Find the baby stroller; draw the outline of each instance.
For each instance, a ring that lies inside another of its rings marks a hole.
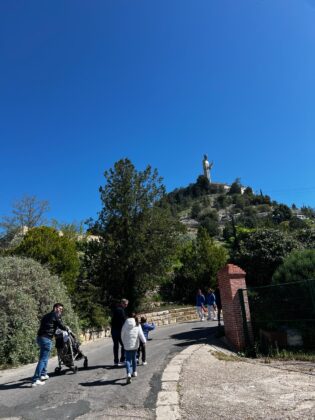
[[[55,374],[60,374],[62,365],[68,367],[73,373],[77,373],[78,367],[73,363],[77,360],[81,360],[84,359],[83,365],[86,369],[88,366],[88,359],[83,353],[80,349],[80,342],[76,340],[75,336],[71,330],[64,331],[57,329],[55,334],[56,338],[56,345],[58,357],[58,365],[55,369]]]

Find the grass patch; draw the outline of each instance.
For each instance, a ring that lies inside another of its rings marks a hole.
[[[210,353],[219,360],[222,361],[233,362],[237,362],[241,361],[240,358],[232,354],[228,354],[218,351],[211,351],[210,349]]]
[[[265,359],[265,363],[269,363],[273,360],[294,361],[315,362],[315,353],[306,353],[302,351],[298,351],[278,350],[274,350],[266,357],[262,357]]]

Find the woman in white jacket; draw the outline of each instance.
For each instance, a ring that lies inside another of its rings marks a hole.
[[[129,315],[124,324],[121,331],[121,338],[124,346],[126,359],[127,380],[127,384],[131,383],[131,376],[136,377],[137,373],[136,368],[137,370],[136,356],[140,341],[144,344],[146,341],[141,326],[138,321],[138,319],[134,313]]]

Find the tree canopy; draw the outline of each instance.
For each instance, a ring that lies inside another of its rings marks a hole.
[[[238,247],[231,258],[234,262],[247,272],[247,284],[251,286],[257,286],[271,283],[272,276],[277,267],[283,262],[285,258],[292,250],[300,248],[300,244],[290,236],[285,233],[275,229],[259,229],[254,231],[248,230],[238,236]]]
[[[100,266],[97,270],[103,292],[103,296],[105,303],[114,298],[125,297],[129,299],[133,307],[137,308],[146,291],[154,286],[169,268],[175,251],[179,233],[182,229],[181,225],[171,214],[168,207],[161,205],[161,200],[165,195],[165,188],[156,170],[152,170],[148,165],[144,171],[137,171],[129,159],[123,159],[115,163],[114,167],[104,173],[105,179],[105,185],[100,188],[102,207],[97,221],[91,224],[91,230],[101,237],[100,245],[101,249]]]
[[[48,267],[52,274],[57,274],[64,282],[69,292],[72,293],[75,287],[75,281],[79,274],[80,264],[76,247],[74,240],[70,239],[66,236],[62,236],[57,230],[51,227],[46,227],[42,226],[31,229],[27,232],[22,241],[12,252],[16,255],[25,256],[33,259]]]
[[[296,282],[304,280],[312,280],[315,282],[315,249],[305,249],[303,250],[294,251],[285,258],[283,264],[278,267],[273,276],[272,280],[274,284],[281,283]]]
[[[210,236],[205,228],[200,227],[196,239],[185,243],[182,247],[179,258],[180,262],[180,266],[175,271],[175,295],[176,299],[188,302],[194,301],[195,292],[199,288],[203,289],[210,287],[215,287],[216,283],[216,275],[219,270],[227,262],[228,254],[226,250],[222,245],[216,244]]]

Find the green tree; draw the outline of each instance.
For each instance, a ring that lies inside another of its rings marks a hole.
[[[84,222],[83,222],[61,223],[54,219],[51,222],[51,227],[55,228],[57,231],[61,232],[62,236],[64,236],[75,241],[80,239],[83,238],[84,234]]]
[[[201,206],[199,202],[195,202],[192,207],[191,212],[191,216],[193,219],[197,219],[199,214],[201,210]]]
[[[304,250],[293,251],[284,259],[283,264],[278,267],[273,276],[272,281],[275,284],[292,282],[296,282],[304,280],[315,280],[315,249],[308,249]]]
[[[127,297],[130,301],[131,307],[137,308],[146,291],[156,285],[169,269],[178,239],[178,234],[182,229],[181,225],[171,214],[168,207],[160,205],[162,199],[165,195],[165,188],[156,170],[152,170],[149,165],[144,171],[137,171],[131,161],[127,159],[123,159],[115,163],[114,167],[105,172],[105,187],[99,187],[103,206],[98,219],[91,227],[94,232],[101,237],[101,255],[100,266],[97,270],[103,292],[103,298],[106,303],[114,298]]]
[[[213,237],[217,236],[219,233],[219,226],[218,221],[208,216],[207,216],[200,222],[201,226],[205,228],[210,236]]]
[[[193,302],[196,291],[199,288],[214,287],[216,283],[216,275],[219,269],[226,263],[228,256],[226,249],[215,243],[208,233],[207,230],[201,227],[198,230],[197,238],[188,243],[185,243],[181,251],[180,258],[180,264],[179,268],[175,270],[175,293],[177,299],[187,302]]]
[[[312,208],[308,206],[302,206],[301,209],[301,213],[310,218],[314,219],[315,217],[315,209]]]
[[[65,236],[62,236],[56,229],[49,227],[35,227],[37,228],[30,229],[24,237],[21,243],[12,252],[13,254],[28,257],[40,262],[42,264],[47,266],[53,274],[57,274],[64,282],[69,292],[72,293],[75,288],[75,282],[79,274],[80,264],[75,241]]]
[[[231,203],[231,198],[225,194],[222,194],[218,196],[215,201],[215,208],[219,209],[223,209],[228,207]]]
[[[296,239],[300,242],[301,246],[302,247],[308,249],[315,249],[315,229],[313,228],[306,228],[308,229],[303,229],[296,232]]]
[[[98,239],[90,240],[89,241],[88,236],[84,239],[79,241],[77,244],[79,250],[80,266],[80,273],[76,282],[76,287],[72,299],[76,310],[80,315],[80,321],[82,329],[93,328],[103,328],[109,324],[109,315],[108,310],[104,307],[101,293],[102,287],[100,280],[102,276],[101,268],[102,246]]]
[[[229,195],[236,194],[241,194],[242,190],[241,181],[240,183],[240,178],[236,178],[236,179],[231,185],[230,189],[228,193]]]
[[[238,246],[232,257],[234,263],[238,265],[245,270],[247,274],[246,278],[248,286],[253,286],[266,285],[271,283],[272,276],[277,268],[284,260],[284,259],[292,250],[300,248],[300,244],[290,236],[283,232],[273,229],[262,229],[254,231],[249,231],[238,234]]]
[[[307,229],[308,227],[308,223],[306,220],[302,220],[299,218],[295,216],[293,216],[288,223],[289,227],[290,230]]]
[[[65,305],[63,320],[75,333],[79,333],[78,324],[78,319],[73,310],[70,299],[65,287],[57,276],[52,276],[48,270],[44,268],[37,262],[31,259],[16,257],[0,257],[0,303],[1,307],[0,316],[0,364],[10,364],[15,365],[21,363],[27,363],[34,362],[38,356],[38,350],[34,338],[38,329],[41,317],[46,313],[51,311],[54,303],[61,302]]]
[[[286,205],[284,204],[280,204],[276,206],[273,211],[272,216],[273,221],[277,224],[279,224],[285,221],[289,221],[292,217],[292,212],[290,208]]]

